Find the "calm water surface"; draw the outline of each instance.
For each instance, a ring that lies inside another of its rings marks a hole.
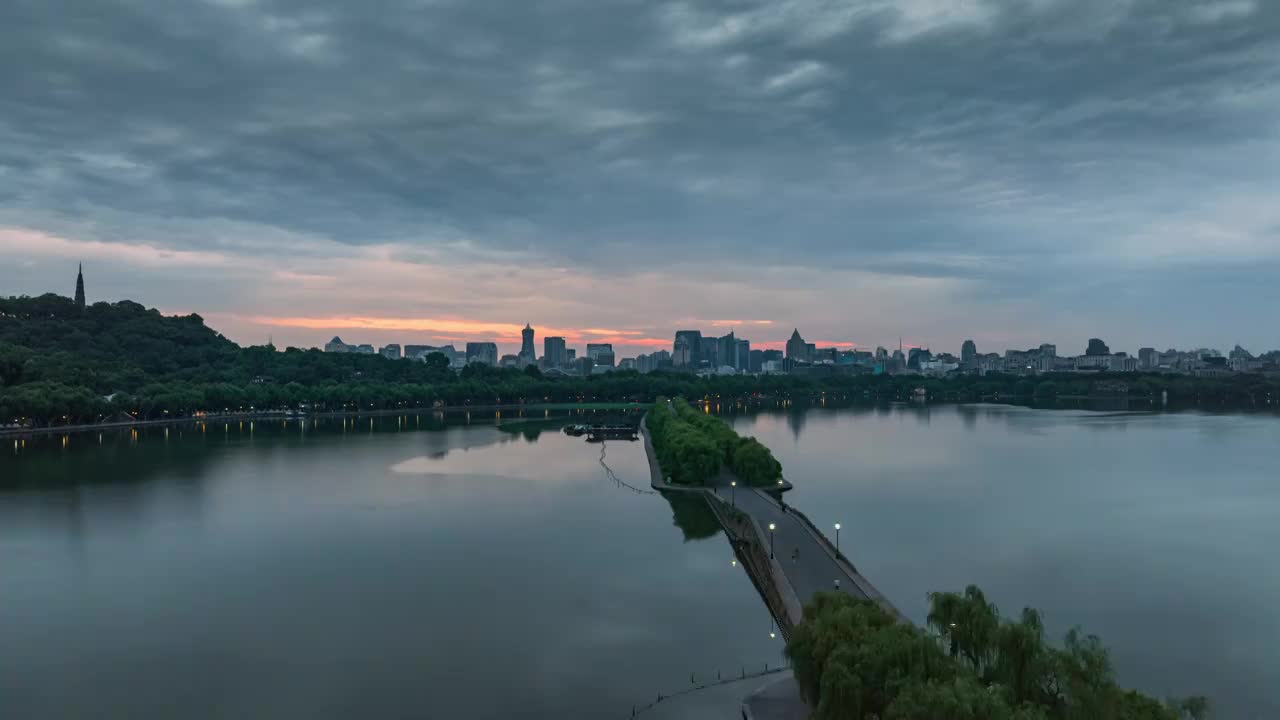
[[[599,464],[600,447],[537,425],[441,424],[427,416],[307,425],[276,422],[149,431],[141,436],[83,434],[26,443],[0,464],[0,718],[81,718],[626,717],[632,705],[689,685],[690,675],[780,662],[781,639],[769,639],[770,617],[722,536],[687,542],[666,500],[618,487]],[[640,443],[608,443],[606,461],[620,480],[647,486],[647,463]],[[687,522],[695,535],[705,534],[697,514]]]
[[[735,428],[768,444],[797,488],[788,498],[824,530],[840,522],[842,548],[883,593],[918,623],[927,613],[926,593],[978,584],[1006,615],[1017,615],[1025,605],[1040,608],[1055,642],[1072,624],[1099,635],[1109,647],[1119,680],[1158,696],[1208,694],[1221,718],[1280,718],[1280,432],[1280,416],[1110,413],[978,405],[794,411],[734,418]]]
[[[600,447],[560,434],[555,423],[423,415],[373,420],[239,424],[46,438],[8,446],[0,463],[0,717],[626,717],[633,706],[707,675],[781,660],[767,612],[724,541],[697,511],[620,487],[600,463]],[[907,615],[922,621],[928,591],[979,583],[1008,615],[1029,604],[1043,609],[1055,637],[1074,623],[1105,638],[1122,681],[1158,695],[1197,692],[1212,696],[1222,717],[1280,717],[1280,561],[1280,420],[1273,416],[1091,413],[987,406],[899,407],[727,413],[737,428],[771,446],[797,488],[790,499],[823,528],[842,522],[841,547]],[[644,488],[648,469],[639,443],[609,443],[605,461],[618,479]],[[662,705],[654,718],[727,717],[722,693],[715,703],[694,698]]]

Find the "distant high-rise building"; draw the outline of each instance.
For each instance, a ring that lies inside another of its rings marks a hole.
[[[1039,352],[1042,358],[1056,358],[1056,344],[1044,343],[1039,346]]]
[[[403,355],[404,359],[423,360],[429,355],[433,353],[438,353],[443,355],[452,363],[459,357],[459,353],[452,344],[440,346],[420,345],[403,345]]]
[[[618,364],[618,368],[621,370],[637,370],[637,362],[636,358],[623,358]]]
[[[713,364],[714,367],[726,366],[735,367],[734,360],[737,353],[737,339],[732,331],[728,334],[716,339],[715,344],[716,352]]]
[[[354,352],[361,354],[367,354],[371,355],[376,354],[376,350],[372,344],[360,344],[355,346]]]
[[[610,367],[614,366],[615,358],[614,352],[611,343],[592,343],[587,345],[587,357],[593,361],[593,366],[599,367],[600,366]]]
[[[521,360],[520,356],[513,354],[504,354],[499,361],[499,366],[506,368],[514,368],[519,367]]]
[[[758,373],[762,371],[764,359],[764,350],[754,349],[748,351],[748,371],[754,373]]]
[[[889,355],[887,349],[882,346],[878,346],[875,351],[875,360],[879,361],[883,361],[888,359]]]
[[[642,354],[637,356],[635,364],[635,369],[642,373],[647,373],[663,369],[671,365],[671,353],[665,350],[659,350],[649,354]]]
[[[75,288],[74,302],[77,309],[82,310],[85,308],[86,300],[82,268],[82,264],[78,267],[78,271]]]
[[[520,364],[525,365],[536,362],[536,353],[534,345],[534,331],[528,323],[522,331],[522,346],[519,355]]]
[[[1139,367],[1142,369],[1153,369],[1159,365],[1158,352],[1153,348],[1146,347],[1139,349],[1138,354]]]
[[[380,354],[389,359],[401,359],[401,345],[393,343],[383,346],[380,350]]]
[[[920,370],[920,363],[932,360],[932,353],[926,348],[910,348],[907,357],[907,366],[909,369]]]
[[[577,358],[576,353],[576,349],[568,348],[566,352],[567,361],[571,364],[575,362]]]
[[[544,356],[545,364],[549,367],[561,367],[568,364],[569,358],[566,347],[565,337],[555,336],[544,337]]]
[[[477,362],[492,366],[498,365],[498,356],[496,343],[490,342],[468,342],[466,345],[466,361],[468,364]]]
[[[750,356],[751,350],[749,341],[744,339],[738,339],[736,345],[736,353],[734,359],[733,365],[738,371],[747,372],[750,370]]]
[[[712,366],[717,365],[719,353],[719,346],[718,339],[713,337],[708,336],[703,338],[700,346],[700,351],[698,359],[698,363],[703,365]]]
[[[354,352],[355,350],[354,346],[348,345],[342,341],[340,337],[335,336],[332,340],[325,344],[324,349],[325,352],[334,353],[345,353]]]
[[[962,345],[960,357],[961,363],[967,366],[976,363],[977,353],[976,343],[970,339],[964,341]]]
[[[786,344],[786,359],[794,361],[807,362],[811,356],[810,351],[811,345],[806,343],[800,335],[798,329],[793,329],[793,333]]]
[[[1105,356],[1111,354],[1107,344],[1100,339],[1096,338],[1091,338],[1088,342],[1087,348],[1085,352],[1085,356]]]
[[[690,345],[688,338],[677,335],[674,342],[672,356],[673,365],[680,367],[687,366],[693,364],[696,357]]]
[[[451,344],[442,346],[427,346],[421,345],[405,346],[404,358],[424,361],[432,354],[442,355],[448,362],[450,366],[465,365],[465,355],[460,353]]]
[[[673,345],[673,362],[678,366],[692,364],[696,364],[702,356],[702,338],[701,331],[695,330],[680,330],[675,333],[675,341]],[[683,338],[686,349],[683,353],[678,348]],[[684,355],[683,363],[679,356]]]

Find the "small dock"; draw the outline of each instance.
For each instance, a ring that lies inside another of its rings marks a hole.
[[[602,442],[606,440],[638,440],[640,431],[638,426],[629,424],[595,424],[593,425],[570,425],[565,428],[565,433],[574,436],[581,436],[585,435],[588,442]]]

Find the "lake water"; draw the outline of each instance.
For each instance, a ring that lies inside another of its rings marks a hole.
[[[610,442],[604,450],[558,431],[566,415],[540,411],[523,417],[440,415],[187,426],[5,442],[0,468],[0,717],[616,717],[700,678],[778,664],[782,649],[762,601],[705,514],[617,484],[647,487],[648,469],[640,443]],[[824,529],[839,520],[841,548],[910,618],[923,620],[927,591],[980,584],[1008,615],[1029,604],[1041,608],[1055,637],[1073,623],[1104,637],[1122,681],[1157,695],[1207,693],[1223,717],[1280,717],[1280,561],[1280,418],[1258,415],[1138,414],[1044,411],[998,406],[893,407],[725,412],[738,429],[771,446],[797,488],[789,499]],[[709,693],[659,705],[653,718],[731,717],[723,697]]]

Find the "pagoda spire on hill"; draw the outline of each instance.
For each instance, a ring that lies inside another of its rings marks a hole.
[[[84,310],[86,302],[82,266],[81,264],[78,269],[75,291],[74,302],[77,309]]]

